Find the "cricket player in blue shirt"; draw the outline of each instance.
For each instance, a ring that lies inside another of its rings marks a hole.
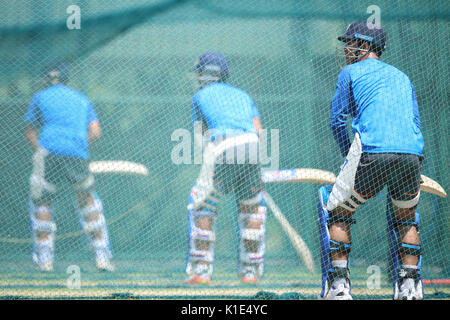
[[[355,222],[352,217],[356,209],[387,186],[389,196],[392,200],[394,217],[392,231],[398,239],[398,247],[393,249],[399,254],[394,287],[394,299],[423,299],[423,292],[420,270],[421,249],[418,230],[417,207],[420,195],[420,173],[424,143],[421,131],[418,107],[413,86],[408,76],[396,68],[379,60],[385,47],[386,36],[381,26],[369,25],[365,21],[352,23],[344,34],[337,39],[345,44],[344,51],[346,65],[339,74],[336,91],[331,104],[330,126],[342,154],[346,159],[330,193],[325,194],[319,214],[326,215],[326,232],[322,232],[322,290],[319,299],[352,299],[348,265],[348,258],[351,247],[350,225]],[[355,138],[351,144],[347,128],[347,117],[352,117],[352,129]]]
[[[89,146],[101,136],[101,129],[97,115],[91,102],[86,96],[64,84],[68,79],[68,72],[64,64],[59,64],[49,69],[45,74],[45,89],[38,92],[33,96],[24,119],[27,125],[26,132],[27,139],[34,152],[32,173],[30,179],[30,190],[29,209],[33,241],[32,260],[41,271],[52,271],[54,259],[54,245],[56,226],[52,218],[52,204],[59,186],[64,182],[71,184],[76,195],[76,208],[79,215],[81,226],[85,232],[94,256],[97,268],[106,271],[113,271],[114,267],[111,262],[111,253],[105,217],[103,211],[102,201],[94,190],[94,178],[89,169]]]
[[[266,208],[262,193],[261,170],[259,158],[259,135],[262,131],[258,110],[251,97],[244,91],[225,82],[229,74],[228,62],[220,53],[208,52],[200,57],[194,69],[200,88],[192,100],[192,118],[194,129],[202,133],[196,144],[205,145],[202,167],[195,186],[191,190],[188,208],[188,253],[186,265],[186,271],[188,275],[187,283],[192,284],[210,283],[213,270],[215,230],[217,207],[223,195],[234,192],[238,209],[238,222],[240,233],[239,256],[239,275],[243,283],[254,283],[262,276],[265,245],[265,230]]]

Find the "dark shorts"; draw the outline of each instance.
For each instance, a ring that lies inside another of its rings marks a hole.
[[[31,185],[33,198],[43,201],[49,201],[53,200],[59,186],[64,183],[68,183],[73,187],[75,191],[91,192],[94,188],[94,178],[89,169],[89,160],[87,159],[57,156],[41,150],[37,152],[33,158],[33,171],[31,181]]]
[[[394,200],[407,201],[416,197],[419,191],[421,178],[420,172],[422,160],[419,156],[410,154],[382,153],[362,153],[359,164],[356,172],[354,189],[361,197],[367,199],[379,193],[386,185],[391,196]]]
[[[258,160],[258,157],[254,157],[254,152],[259,152],[259,145],[256,143],[250,143],[228,149],[220,156],[216,160],[214,175],[214,180],[215,188],[222,193],[227,194],[231,192],[235,193],[237,201],[250,199],[256,196],[262,189],[261,170],[261,166]]]

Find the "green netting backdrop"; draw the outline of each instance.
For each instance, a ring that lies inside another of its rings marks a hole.
[[[200,169],[199,165],[173,164],[171,154],[176,142],[171,139],[172,132],[181,128],[190,130],[190,102],[194,91],[188,71],[198,57],[206,51],[219,51],[228,58],[231,72],[230,83],[246,90],[259,106],[263,128],[279,130],[279,168],[316,168],[338,173],[342,158],[328,125],[330,103],[340,69],[335,61],[336,38],[354,19],[368,19],[367,6],[376,5],[381,9],[381,22],[387,34],[387,48],[381,59],[401,69],[411,78],[417,94],[425,143],[425,158],[422,173],[437,181],[448,191],[449,183],[449,43],[450,2],[443,0],[407,1],[283,0],[172,1],[156,0],[98,1],[19,0],[0,3],[0,297],[50,298],[113,297],[184,298],[252,298],[263,292],[312,299],[320,292],[320,257],[317,221],[318,183],[266,184],[267,189],[292,226],[305,241],[314,258],[316,272],[310,272],[300,260],[280,225],[269,211],[267,220],[265,277],[256,285],[242,285],[237,275],[237,213],[232,194],[219,207],[217,231],[215,272],[211,285],[194,287],[183,284],[187,239],[187,204],[189,193]],[[40,73],[45,65],[65,59],[71,65],[69,85],[85,94],[94,102],[103,130],[103,136],[91,150],[91,160],[125,160],[143,164],[149,169],[149,175],[96,174],[96,190],[103,201],[114,255],[115,273],[98,273],[92,260],[72,204],[72,192],[61,192],[55,204],[54,219],[57,225],[54,273],[43,273],[34,269],[31,260],[31,237],[27,204],[32,152],[26,143],[23,118],[32,95],[39,89]],[[385,211],[386,194],[385,190],[356,212],[351,259],[354,298],[367,299],[387,298],[391,296]],[[423,192],[420,204],[424,278],[430,280],[450,278],[449,246],[449,200]],[[70,14],[65,11],[70,4],[81,8],[81,29],[68,29],[66,21]],[[68,268],[72,264],[81,267],[81,289],[67,288]],[[367,288],[368,270],[372,264],[381,267],[381,288]],[[449,295],[449,286],[426,283],[425,296]]]

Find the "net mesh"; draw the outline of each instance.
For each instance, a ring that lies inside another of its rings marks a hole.
[[[315,298],[321,289],[320,248],[317,209],[319,183],[267,183],[265,187],[294,231],[303,239],[314,264],[314,271],[309,270],[294,248],[287,232],[271,210],[267,212],[265,274],[256,285],[241,283],[237,271],[239,232],[234,194],[225,196],[217,211],[214,274],[210,285],[191,286],[184,283],[188,228],[187,205],[190,191],[198,176],[200,165],[193,163],[193,150],[190,156],[191,164],[173,162],[174,148],[181,142],[173,135],[181,129],[191,133],[191,100],[194,93],[189,71],[196,59],[206,51],[218,51],[227,57],[230,67],[229,83],[245,90],[252,96],[259,110],[263,127],[268,133],[265,169],[312,168],[338,173],[343,160],[329,128],[330,101],[334,93],[339,68],[335,60],[336,37],[354,20],[366,20],[372,14],[366,10],[371,5],[378,6],[382,23],[388,38],[382,60],[397,67],[408,75],[415,86],[425,144],[422,173],[449,189],[448,152],[448,58],[450,8],[447,0],[358,2],[317,0],[311,1],[177,1],[149,0],[84,2],[70,8],[67,1],[18,0],[14,2],[0,1],[0,111],[1,117],[0,210],[0,297],[49,298],[212,298]],[[114,172],[95,173],[95,189],[103,204],[115,267],[112,273],[97,270],[73,204],[76,199],[70,184],[62,184],[54,202],[52,218],[56,225],[54,271],[49,273],[36,270],[31,257],[33,239],[30,230],[29,201],[33,151],[26,141],[24,116],[34,93],[41,89],[42,69],[64,59],[70,68],[69,86],[83,93],[93,102],[102,128],[102,138],[90,148],[90,161],[126,161],[144,165],[147,174]],[[392,290],[386,216],[386,188],[359,209],[352,230],[351,274],[353,298],[368,299],[391,298]],[[448,199],[423,192],[418,208],[421,221],[422,266],[426,297],[448,297],[449,259],[447,245],[449,241]],[[379,274],[379,285],[370,285]]]

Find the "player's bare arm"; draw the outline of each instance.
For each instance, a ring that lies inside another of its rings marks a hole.
[[[88,138],[89,144],[93,144],[94,143],[101,137],[102,131],[99,121],[94,121],[89,125],[88,132]]]
[[[255,117],[254,119],[253,117],[253,124],[259,136],[260,134],[261,136],[262,131],[262,127],[260,119]]]
[[[28,143],[35,151],[38,147],[38,137],[37,128],[32,125],[28,124],[26,128],[26,132],[25,133],[27,140]]]

